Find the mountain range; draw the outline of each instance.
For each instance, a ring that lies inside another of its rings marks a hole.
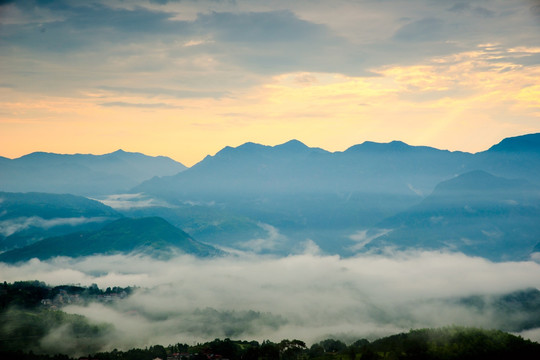
[[[14,159],[0,158],[0,190],[11,192],[31,192],[64,193],[87,196],[92,196],[124,192],[142,182],[155,176],[173,175],[187,168],[183,165],[167,157],[159,156],[153,157],[138,153],[126,152],[121,149],[112,153],[101,155],[79,154],[69,155],[40,152],[36,152]]]
[[[36,189],[58,190],[91,196],[111,206],[117,217],[160,217],[199,240],[208,244],[251,251],[284,254],[302,250],[300,245],[307,240],[315,242],[323,251],[348,256],[363,251],[376,251],[386,247],[402,249],[439,249],[462,252],[495,260],[527,259],[540,248],[540,220],[540,134],[529,134],[505,139],[487,150],[479,153],[454,152],[423,146],[411,146],[399,141],[385,143],[365,142],[341,152],[331,152],[318,148],[310,148],[296,139],[273,147],[248,142],[235,148],[227,147],[187,169],[169,159],[121,152],[101,156],[83,155],[30,154],[26,171],[35,175],[18,182],[17,177],[23,172],[14,172],[15,163],[27,157],[8,161],[1,159],[0,190],[10,190],[16,182],[20,192]],[[76,176],[90,174],[91,178],[77,182],[62,178],[67,167],[75,174],[77,168],[86,169]],[[128,164],[127,158],[141,160],[138,173],[111,164]],[[125,202],[114,201],[105,196],[129,189]],[[43,171],[61,174],[50,180],[36,175]],[[88,158],[97,163],[105,160],[108,165],[90,167]],[[82,162],[61,162],[60,158]],[[62,181],[71,185],[58,186]],[[96,181],[97,172],[103,176]],[[118,181],[120,176],[129,180]]]
[[[540,134],[530,134],[506,139],[482,153],[453,152],[422,146],[411,146],[399,141],[384,143],[365,142],[351,147],[345,151],[332,153],[318,148],[311,148],[295,140],[274,147],[247,143],[236,148],[226,147],[214,156],[209,156],[188,170],[172,176],[156,177],[137,186],[131,191],[165,199],[171,203],[211,203],[223,210],[274,226],[283,235],[280,242],[270,245],[274,250],[286,253],[300,240],[312,239],[325,251],[349,256],[362,247],[358,245],[373,240],[381,233],[386,242],[376,241],[372,244],[388,245],[401,244],[400,238],[407,247],[444,248],[497,259],[506,258],[501,252],[517,246],[507,256],[512,259],[528,257],[538,241],[535,222],[537,214],[537,188],[540,184]],[[482,217],[466,211],[455,213],[452,221],[445,222],[452,232],[426,220],[440,218],[440,212],[459,205],[451,203],[453,198],[481,203]],[[411,215],[411,211],[430,202],[437,204],[422,211],[423,222]],[[454,186],[452,196],[441,197],[441,193]],[[505,210],[495,210],[500,201],[507,201]],[[416,223],[426,226],[421,232]],[[491,197],[495,197],[492,202],[484,202]],[[406,219],[405,224],[395,219]],[[452,222],[461,226],[451,227]]]

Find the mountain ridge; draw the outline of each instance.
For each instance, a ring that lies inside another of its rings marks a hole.
[[[537,220],[540,216],[540,187],[523,180],[509,179],[496,176],[483,171],[475,170],[438,184],[433,192],[420,203],[403,212],[397,214],[382,221],[376,228],[387,230],[367,245],[367,250],[389,246],[399,249],[416,248],[435,250],[458,250],[468,255],[485,257],[493,261],[510,260],[527,260],[538,242],[536,234],[540,233],[540,224]]]
[[[15,159],[11,159],[1,162],[0,183],[0,190],[14,192],[30,192],[69,193],[77,195],[92,196],[124,192],[135,186],[139,183],[155,176],[172,175],[187,169],[184,165],[164,156],[148,156],[141,153],[126,152],[120,149],[115,152],[101,155],[83,154],[61,154],[42,152],[34,152]]]
[[[32,192],[28,193],[18,193],[0,192],[0,251],[10,250],[10,249],[24,246],[47,237],[65,234],[70,232],[95,229],[107,222],[122,216],[119,212],[98,201],[71,194],[56,194]]]

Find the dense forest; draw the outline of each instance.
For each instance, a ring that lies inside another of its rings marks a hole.
[[[53,354],[37,350],[33,347],[49,330],[61,325],[78,336],[80,350],[88,349],[87,356],[78,359],[113,360],[275,360],[357,360],[386,359],[435,359],[439,360],[464,359],[540,359],[540,344],[522,338],[502,331],[454,326],[434,329],[418,329],[369,342],[366,338],[348,344],[338,339],[327,339],[308,346],[301,340],[283,340],[279,342],[265,341],[261,342],[220,339],[194,345],[188,345],[180,342],[169,346],[156,345],[144,348],[135,348],[128,350],[114,350],[106,352],[94,352],[91,341],[107,334],[107,324],[91,324],[83,316],[64,313],[59,308],[62,304],[83,303],[90,301],[113,301],[117,297],[128,296],[134,289],[116,287],[103,290],[94,285],[86,287],[72,285],[52,287],[37,281],[0,284],[0,359],[68,360],[73,358],[65,354]]]
[[[76,346],[81,349],[94,349],[99,338],[106,335],[111,325],[107,324],[91,324],[83,315],[69,314],[61,310],[63,306],[75,304],[84,305],[94,301],[108,303],[129,296],[135,288],[129,287],[125,288],[115,287],[103,290],[94,285],[87,287],[72,285],[64,285],[52,287],[38,281],[19,281],[12,284],[5,283],[0,284],[0,350],[11,352],[25,350],[45,351],[39,345],[42,339],[54,329],[61,329],[74,335],[77,340]]]
[[[159,345],[151,346],[144,349],[136,348],[125,351],[114,350],[92,354],[78,359],[112,360],[226,360],[345,360],[402,359],[432,359],[440,360],[463,359],[538,359],[540,355],[540,344],[497,330],[486,330],[473,328],[450,327],[446,328],[413,330],[409,332],[383,338],[372,342],[362,339],[348,345],[337,339],[327,339],[307,347],[302,340],[283,340],[278,343],[267,341],[260,343],[256,341],[235,341],[228,339],[216,339],[212,341],[192,346],[180,343],[166,347]],[[20,350],[12,351],[0,349],[0,357],[4,359],[53,360],[70,360],[70,356],[59,354],[54,355],[36,354]]]

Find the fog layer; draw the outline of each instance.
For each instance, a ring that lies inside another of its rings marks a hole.
[[[10,282],[26,279],[38,279],[52,285],[69,283],[87,285],[95,283],[100,287],[137,285],[141,287],[132,296],[109,305],[94,303],[89,306],[72,306],[64,308],[65,312],[81,314],[94,321],[111,323],[115,327],[104,348],[114,348],[201,341],[227,337],[238,339],[279,340],[286,338],[300,338],[309,343],[329,337],[339,337],[347,341],[365,337],[370,339],[415,328],[444,326],[454,324],[461,325],[504,328],[507,322],[495,309],[485,308],[478,310],[457,300],[471,295],[492,296],[532,287],[540,288],[540,264],[533,262],[508,262],[496,263],[455,253],[433,252],[402,252],[344,258],[319,254],[315,245],[308,241],[305,254],[280,258],[246,255],[206,259],[182,256],[167,262],[139,256],[97,256],[78,259],[58,258],[45,262],[35,260],[15,266],[0,264],[1,280]],[[535,329],[528,329],[524,335],[535,340],[540,339]],[[510,322],[527,314],[505,314]]]

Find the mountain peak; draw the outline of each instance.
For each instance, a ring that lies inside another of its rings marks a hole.
[[[535,134],[530,134],[513,137],[509,137],[504,139],[499,143],[491,147],[488,151],[511,152],[540,152],[540,133],[533,133]]]
[[[282,144],[278,145],[275,146],[275,148],[289,149],[293,150],[300,149],[304,149],[309,147],[300,141],[295,139],[292,139]]]
[[[405,151],[415,147],[413,147],[401,141],[396,140],[386,143],[381,143],[370,141],[366,141],[361,144],[356,145],[352,146],[346,150],[346,152],[353,151],[353,152],[360,151],[375,152],[398,151]]]
[[[503,193],[509,189],[514,189],[518,188],[525,189],[529,189],[532,185],[525,180],[519,179],[510,179],[497,176],[482,170],[474,170],[462,174],[451,179],[439,183],[436,187],[434,193],[442,192],[457,192],[462,193],[465,191],[483,192],[496,190],[500,193]]]

